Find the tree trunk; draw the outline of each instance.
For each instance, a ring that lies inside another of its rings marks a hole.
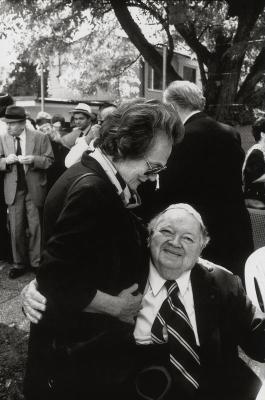
[[[161,54],[156,50],[154,46],[147,41],[137,24],[134,21],[124,1],[125,0],[110,0],[113,10],[120,24],[128,36],[131,41],[135,46],[144,58],[152,68],[162,75],[163,62],[163,58]],[[170,81],[178,80],[182,80],[182,79],[175,70],[169,62],[167,65],[167,79]]]

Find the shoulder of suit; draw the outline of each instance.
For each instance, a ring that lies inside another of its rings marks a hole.
[[[46,136],[42,131],[32,128],[26,127],[25,130],[26,134],[33,135]]]
[[[204,267],[210,272],[218,271],[223,271],[228,273],[232,275],[233,275],[232,272],[225,268],[219,265],[207,260],[200,257],[198,261],[198,264],[203,267]]]

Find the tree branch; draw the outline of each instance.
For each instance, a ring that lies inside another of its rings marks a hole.
[[[189,25],[181,23],[176,24],[176,22],[174,25],[176,30],[179,32],[186,42],[191,49],[196,53],[198,58],[200,58],[203,63],[207,65],[208,65],[211,54],[206,47],[199,42],[194,31],[194,27],[189,24]]]
[[[254,92],[257,83],[261,80],[264,75],[265,67],[265,48],[263,47],[256,59],[254,63],[250,69],[250,71],[245,80],[242,84],[240,88],[236,98],[237,102],[243,103],[245,99],[249,97],[250,93]]]
[[[162,55],[156,50],[154,46],[149,43],[141,31],[138,25],[136,24],[128,10],[125,0],[110,0],[112,6],[116,16],[119,22],[131,41],[139,51],[152,68],[161,74],[162,69],[162,65],[163,59]],[[167,64],[167,75],[170,80],[182,79],[177,73],[172,66],[173,65]]]

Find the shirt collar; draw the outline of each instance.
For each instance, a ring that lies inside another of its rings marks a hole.
[[[149,280],[150,287],[152,291],[154,296],[156,296],[160,291],[164,285],[166,281],[164,278],[162,278],[151,261],[150,260]],[[191,270],[184,272],[176,281],[179,287],[180,293],[182,297],[188,289],[190,278]]]
[[[24,142],[26,138],[26,135],[25,128],[19,136],[17,136],[21,139],[19,140]],[[15,141],[15,136],[14,139]]]
[[[182,121],[183,125],[185,125],[185,124],[190,117],[196,114],[202,112],[200,110],[196,110],[192,112]]]
[[[91,122],[85,129],[81,129],[79,128],[82,133],[83,131],[84,136],[86,136],[91,127]]]

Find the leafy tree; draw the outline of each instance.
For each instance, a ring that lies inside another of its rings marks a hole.
[[[11,7],[8,12],[16,10],[31,27],[38,25],[47,26],[47,34],[39,38],[39,48],[48,50],[52,43],[62,48],[67,41],[71,41],[74,33],[86,17],[85,11],[89,10],[94,18],[101,19],[106,14],[114,11],[117,19],[131,41],[145,59],[156,71],[161,73],[162,65],[162,57],[154,43],[148,39],[141,29],[141,23],[135,18],[135,10],[149,21],[156,29],[164,32],[168,49],[167,66],[167,75],[169,80],[182,79],[176,72],[171,64],[174,48],[180,40],[184,40],[196,55],[198,60],[204,92],[206,96],[208,109],[214,113],[219,119],[226,119],[231,104],[238,103],[248,105],[256,103],[264,93],[265,50],[264,45],[264,14],[265,0],[257,0],[253,1],[245,0],[210,1],[164,0],[159,1],[147,0],[67,0],[63,1],[55,0],[26,0],[22,1],[10,0],[5,2]]]
[[[61,75],[60,80],[72,89],[77,90],[85,96],[97,93],[98,89],[110,92],[112,98],[129,97],[139,92],[139,80],[137,76],[139,53],[127,38],[119,36],[120,29],[116,20],[108,16],[104,16],[100,24],[97,20],[91,24],[89,33],[64,49],[61,61]],[[126,83],[130,80],[130,88]],[[102,29],[102,23],[104,23],[104,29]]]
[[[10,75],[9,80],[8,88],[7,89],[9,94],[13,96],[39,96],[40,86],[39,82],[40,78],[37,73],[36,68],[34,64],[24,60],[20,60],[22,61],[17,62],[13,70]]]
[[[129,97],[138,93],[140,84],[137,73],[139,54],[137,50],[124,35],[120,36],[121,29],[114,15],[106,15],[99,19],[93,18],[88,11],[83,15],[80,9],[76,12],[65,4],[60,7],[46,1],[28,2],[11,2],[8,9],[4,8],[10,20],[13,20],[9,27],[15,37],[14,41],[16,50],[20,54],[20,58],[39,66],[41,62],[46,71],[49,67],[50,56],[57,54],[63,55],[62,59],[60,80],[71,89],[77,91],[84,96],[96,93],[99,88],[109,92],[112,98]],[[86,34],[77,41],[74,36],[86,20]],[[132,82],[129,88],[127,81]]]

